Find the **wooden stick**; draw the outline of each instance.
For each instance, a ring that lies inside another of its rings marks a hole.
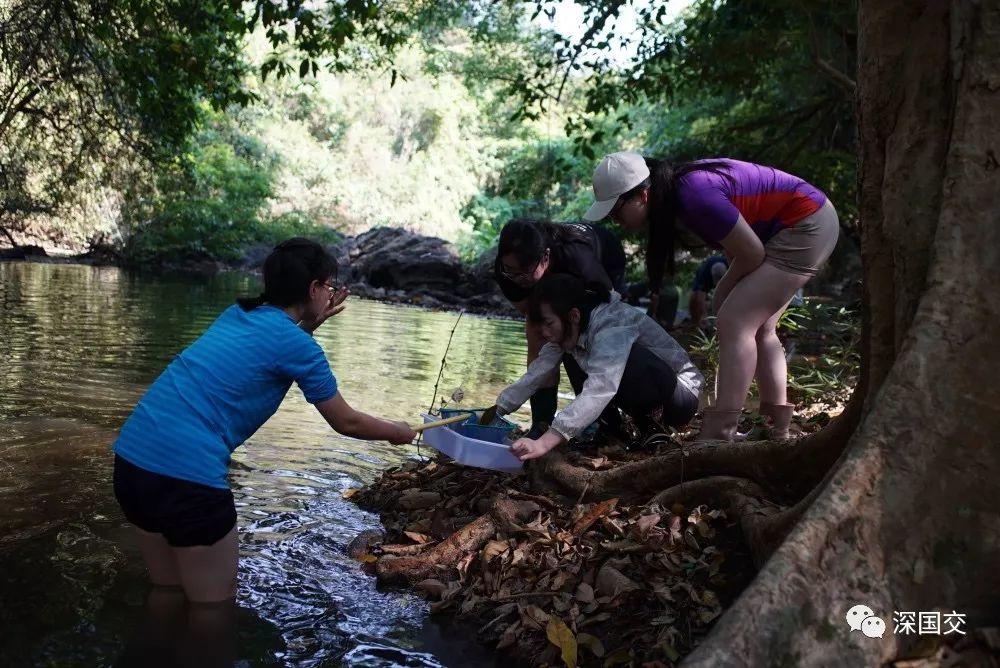
[[[444,419],[426,423],[413,427],[414,431],[419,433],[427,429],[444,426],[464,421],[474,416],[473,412],[451,417]]]

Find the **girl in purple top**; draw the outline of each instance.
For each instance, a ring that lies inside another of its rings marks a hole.
[[[776,335],[776,324],[796,291],[812,277],[832,253],[839,235],[839,221],[834,207],[820,190],[795,176],[767,166],[730,159],[702,160],[679,164],[645,158],[631,151],[607,155],[594,172],[595,203],[584,217],[590,221],[610,217],[628,231],[648,229],[646,265],[654,310],[665,267],[673,274],[674,225],[677,220],[713,247],[724,249],[731,265],[716,287],[714,302],[720,346],[717,405],[705,411],[700,439],[736,440],[738,420],[751,382],[756,375],[761,401],[760,413],[772,421],[771,437],[786,438],[794,407],[787,403],[787,369],[782,345]]]

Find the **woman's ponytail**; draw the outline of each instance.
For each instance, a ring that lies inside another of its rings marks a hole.
[[[283,308],[308,300],[310,287],[314,281],[324,282],[337,275],[337,264],[333,257],[317,242],[304,238],[292,238],[278,244],[265,260],[262,270],[264,285],[264,291],[256,298],[242,298],[237,300],[237,304],[247,312],[265,304]]]
[[[237,304],[245,311],[250,311],[263,305],[266,303],[266,296],[262,293],[258,297],[252,298],[237,298]]]

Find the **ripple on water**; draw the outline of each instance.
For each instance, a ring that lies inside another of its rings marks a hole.
[[[245,276],[226,275],[199,282],[131,277],[115,269],[0,262],[0,509],[0,628],[5,629],[0,664],[106,665],[128,650],[143,628],[143,606],[148,588],[141,561],[111,492],[111,445],[123,420],[158,372],[240,294],[257,293],[257,286]],[[482,665],[490,657],[463,634],[448,634],[427,619],[426,603],[406,592],[380,591],[343,549],[361,531],[378,527],[378,518],[341,499],[343,490],[369,482],[379,471],[415,455],[418,449],[349,439],[335,434],[294,387],[277,413],[234,457],[231,475],[240,526],[239,657],[247,664],[391,666]],[[393,419],[415,421],[428,406],[455,316],[351,299],[347,311],[316,333],[336,373],[342,394],[353,406]],[[487,406],[524,365],[523,327],[519,323],[464,316],[454,338],[438,391],[443,397],[462,386],[467,406]]]

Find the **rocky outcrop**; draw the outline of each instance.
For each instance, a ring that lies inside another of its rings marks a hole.
[[[492,260],[478,261],[471,267],[464,266],[451,244],[440,238],[420,235],[398,228],[379,227],[352,238],[347,238],[330,248],[340,267],[339,280],[351,287],[353,293],[363,297],[411,303],[434,308],[463,308],[476,312],[515,313],[500,293],[490,273]],[[484,262],[490,265],[490,270],[483,270]]]
[[[511,315],[517,313],[502,295],[491,275],[495,250],[485,252],[473,265],[463,265],[453,246],[443,239],[421,235],[400,228],[378,227],[354,237],[348,237],[328,248],[339,264],[338,282],[349,286],[353,294],[361,297],[392,302],[413,304],[430,308],[465,309],[472,312]],[[246,250],[241,268],[258,272],[271,249],[265,245]]]
[[[47,258],[48,254],[45,249],[40,246],[34,245],[23,245],[10,248],[4,248],[0,249],[0,260],[21,260]]]

